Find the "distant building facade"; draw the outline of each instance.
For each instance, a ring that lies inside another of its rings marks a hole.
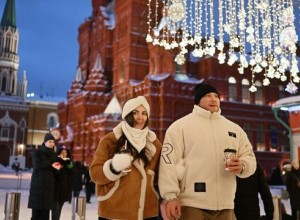
[[[14,162],[21,161],[21,168],[25,168],[26,166],[30,166],[30,152],[38,147],[43,141],[44,134],[59,125],[57,110],[57,106],[60,100],[52,100],[47,97],[41,100],[35,98],[29,99],[26,98],[27,86],[26,72],[24,71],[21,82],[18,81],[19,58],[18,54],[19,34],[16,23],[15,0],[7,0],[3,12],[0,29],[0,163],[5,166],[10,165]]]
[[[167,51],[157,46],[149,45],[145,42],[148,27],[147,20],[148,2],[143,0],[109,1],[92,0],[92,15],[80,25],[78,30],[79,54],[78,68],[71,86],[67,94],[67,101],[59,104],[58,111],[63,142],[72,148],[74,160],[90,162],[100,139],[106,134],[121,120],[120,115],[121,110],[112,110],[114,100],[118,100],[118,105],[123,106],[126,100],[139,95],[144,95],[150,103],[151,109],[150,126],[162,142],[166,130],[175,120],[191,112],[193,105],[193,91],[196,84],[203,82],[215,85],[220,92],[222,101],[221,108],[224,115],[238,124],[246,131],[252,143],[258,159],[269,171],[283,158],[289,158],[289,140],[284,127],[275,119],[271,109],[272,104],[277,100],[288,95],[284,90],[284,85],[279,81],[274,81],[271,86],[262,87],[262,78],[258,78],[255,83],[258,91],[250,94],[251,75],[248,69],[244,75],[239,74],[237,68],[238,64],[231,66],[219,64],[216,56],[202,58],[198,60],[190,59],[182,66],[178,66],[174,61],[175,51]]]
[[[1,21],[0,32],[0,152],[1,150],[0,158],[0,162],[5,165],[9,164],[10,156],[19,155],[20,153],[20,146],[26,143],[27,122],[28,120],[29,105],[24,100],[27,84],[25,72],[23,80],[19,85],[18,80],[18,74],[19,60],[18,53],[19,33],[16,24],[15,8],[14,1],[7,1],[5,7]]]

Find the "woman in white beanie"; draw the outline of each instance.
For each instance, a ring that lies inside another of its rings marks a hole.
[[[154,183],[155,172],[160,155],[161,149],[161,144],[154,133],[148,127],[148,122],[150,114],[150,107],[144,96],[139,96],[129,100],[124,104],[122,115],[123,121],[118,124],[113,130],[101,139],[99,143],[90,166],[90,174],[92,179],[96,185],[98,199],[99,203],[98,208],[98,220],[113,219],[141,220],[143,219],[152,220],[157,219],[158,213],[158,195],[155,190]]]

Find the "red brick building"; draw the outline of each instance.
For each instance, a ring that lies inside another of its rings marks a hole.
[[[190,112],[193,107],[193,89],[196,84],[202,82],[210,83],[216,86],[221,94],[221,107],[223,115],[239,124],[247,132],[259,159],[268,172],[283,158],[288,158],[290,153],[281,151],[289,151],[289,140],[284,127],[277,122],[271,110],[271,105],[278,99],[289,95],[284,90],[284,85],[277,80],[272,81],[272,86],[262,87],[262,79],[256,80],[257,93],[250,93],[248,89],[251,82],[250,70],[243,75],[238,74],[237,66],[220,65],[216,57],[205,57],[199,60],[191,59],[182,66],[178,66],[174,61],[175,53],[146,43],[145,40],[147,32],[147,1],[143,0],[110,1],[98,0],[92,0],[92,9],[91,16],[80,25],[78,31],[79,52],[78,69],[71,87],[67,95],[67,101],[59,104],[58,111],[63,142],[72,148],[74,160],[90,162],[99,140],[115,126],[121,119],[119,112],[110,111],[107,107],[110,101],[115,97],[122,107],[126,100],[139,95],[144,95],[150,103],[151,109],[151,129],[157,133],[162,142],[166,130],[172,122]]]

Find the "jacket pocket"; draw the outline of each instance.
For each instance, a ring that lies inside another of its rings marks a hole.
[[[98,201],[104,201],[110,198],[115,192],[118,188],[120,184],[120,179],[119,179],[115,181],[113,186],[108,190],[103,190],[104,186],[102,186],[100,187],[98,197]]]

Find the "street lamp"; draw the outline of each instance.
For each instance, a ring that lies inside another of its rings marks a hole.
[[[23,156],[24,144],[20,144],[19,147],[20,151],[20,155]]]

